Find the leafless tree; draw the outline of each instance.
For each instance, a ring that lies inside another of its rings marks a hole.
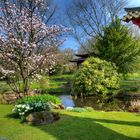
[[[74,30],[74,34],[73,34],[76,39],[85,50],[87,50],[86,49],[83,43],[84,42],[88,40],[89,40],[89,43],[93,43],[91,42],[90,42],[95,36],[99,36],[102,37],[103,33],[103,28],[108,25],[111,21],[115,19],[116,15],[118,15],[118,16],[122,14],[124,6],[126,6],[127,2],[127,0],[72,0],[72,4],[66,8],[66,14],[68,18],[70,23]]]

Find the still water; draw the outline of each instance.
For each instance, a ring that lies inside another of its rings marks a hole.
[[[86,107],[84,106],[92,107],[96,110],[113,111],[129,111],[130,109],[131,108],[140,107],[140,98],[120,98],[122,99],[115,98],[103,101],[99,99],[101,98],[94,96],[88,97],[82,100],[81,98],[74,99],[72,96],[68,95],[61,95],[60,98],[61,99],[64,106],[67,107]]]
[[[61,95],[60,98],[62,102],[62,104],[66,107],[74,107],[75,105],[74,101],[72,97],[73,96],[67,95]]]

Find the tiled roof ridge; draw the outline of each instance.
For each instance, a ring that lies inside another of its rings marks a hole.
[[[136,8],[135,8],[135,11],[134,10],[131,10],[130,9],[127,11],[127,15],[124,16],[122,20],[128,22],[134,19],[137,19],[140,18],[140,9],[139,9],[139,11],[138,10],[136,10]],[[139,7],[140,8],[140,7]]]
[[[125,11],[128,12],[136,11],[140,11],[140,7],[132,7],[130,8],[125,8]]]

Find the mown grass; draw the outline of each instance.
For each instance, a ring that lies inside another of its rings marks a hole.
[[[128,92],[140,92],[140,74],[138,73],[130,73],[126,74],[127,75],[123,78],[125,79],[121,81],[120,84],[121,90]]]
[[[66,95],[67,89],[67,84],[70,80],[72,76],[71,74],[64,74],[66,75],[61,75],[51,76],[47,77],[49,76],[43,76],[43,79],[38,81],[32,81],[32,85],[31,83],[30,88],[34,90],[35,89],[40,89],[46,91],[48,93],[57,93],[55,94],[60,93],[60,94],[65,93]],[[3,93],[11,91],[10,87],[8,87],[10,86],[5,83],[7,82],[1,81],[0,81],[0,94]]]
[[[140,140],[140,115],[136,114],[120,112],[100,112],[96,111],[90,112],[86,112],[80,113],[64,111],[60,111],[61,116],[60,120],[50,125],[38,126],[33,126],[25,124],[20,123],[20,120],[11,118],[8,118],[7,115],[11,113],[11,109],[14,107],[10,105],[0,105],[0,137],[6,137],[10,139],[11,140]]]

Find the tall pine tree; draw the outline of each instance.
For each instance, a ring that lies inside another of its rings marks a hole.
[[[102,38],[101,37],[97,37],[97,41],[93,47],[94,47],[94,54],[95,54],[102,59],[115,63],[117,67],[118,65],[119,71],[119,72],[124,73],[131,72],[137,69],[139,56],[140,56],[140,43],[138,38],[134,38],[130,33],[128,27],[122,25],[120,19],[116,18],[116,20],[112,22],[109,26],[104,28],[104,34]]]

